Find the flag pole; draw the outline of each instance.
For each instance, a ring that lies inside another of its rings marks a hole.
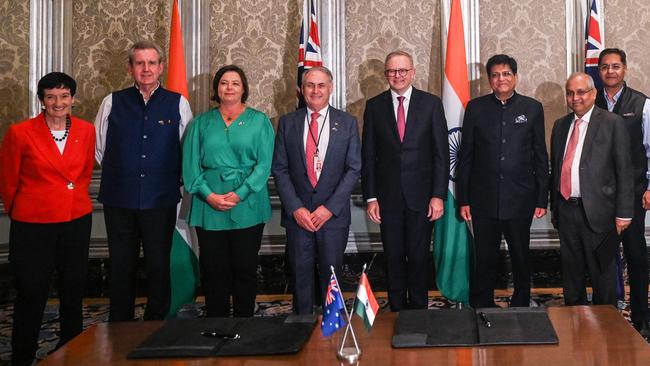
[[[343,346],[345,343],[349,329],[351,329],[351,318],[353,315],[354,311],[354,307],[356,300],[356,294],[358,293],[361,286],[361,281],[359,281],[356,292],[355,293],[355,298],[353,302],[352,303],[351,308],[349,312],[348,324],[346,327],[346,331],[345,329],[343,340],[339,352],[342,352],[343,348]],[[362,277],[364,272],[365,273],[367,266],[365,262],[362,271],[361,275]],[[354,338],[356,348],[359,350],[356,340],[356,338]],[[337,282],[338,284],[338,280],[337,278]],[[332,269],[333,271],[333,266]],[[339,288],[340,290],[340,285]],[[346,312],[347,314],[347,309]]]
[[[344,301],[343,307],[348,321],[345,333],[338,352],[337,353],[337,359],[345,361],[349,363],[354,363],[358,361],[361,355],[361,351],[358,344],[351,322],[351,312],[348,312],[347,308]],[[348,330],[350,331],[354,343],[354,347],[344,347],[347,338]],[[334,276],[337,286],[341,292],[342,297],[343,292],[335,273],[334,267],[330,265],[331,272]],[[365,264],[364,269],[365,271]]]

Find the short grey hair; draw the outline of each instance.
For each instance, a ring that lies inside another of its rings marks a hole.
[[[316,66],[308,69],[303,72],[301,84],[304,86],[305,80],[307,76],[310,72],[316,71],[320,71],[324,73],[328,76],[330,83],[333,83],[333,76],[331,72],[327,67],[321,66]]]
[[[159,62],[164,62],[164,54],[161,47],[153,41],[144,40],[140,40],[131,46],[131,47],[128,51],[128,58],[129,64],[133,64],[135,56],[135,50],[141,50],[154,49],[158,53],[159,57]]]
[[[582,72],[573,72],[566,81],[565,88],[569,81],[581,76],[585,78],[586,78],[588,85],[590,89],[594,89],[595,88],[595,84],[593,79],[592,76],[586,73]]]
[[[401,50],[396,50],[391,52],[386,56],[384,64],[386,65],[390,59],[394,57],[401,56],[407,57],[410,61],[412,68],[414,64],[413,58],[411,54],[405,51]]]

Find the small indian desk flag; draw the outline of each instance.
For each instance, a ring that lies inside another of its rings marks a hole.
[[[377,313],[379,309],[379,307],[371,288],[369,281],[365,272],[363,272],[361,276],[357,292],[354,306],[354,310],[357,315],[363,319],[365,328],[370,331],[375,319]]]

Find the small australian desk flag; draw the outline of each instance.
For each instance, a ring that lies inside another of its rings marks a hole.
[[[329,336],[346,325],[345,315],[340,311],[344,309],[344,303],[335,274],[332,272],[326,295],[321,326],[322,332],[324,336]]]

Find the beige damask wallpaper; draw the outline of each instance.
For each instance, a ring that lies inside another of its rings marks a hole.
[[[643,92],[648,96],[650,92],[650,59],[647,55],[650,51],[650,1],[644,0],[607,0],[604,5],[607,18],[605,29],[605,46],[610,47],[616,47],[624,49],[627,53],[628,71],[626,78],[630,86]]]
[[[402,49],[413,54],[416,71],[414,87],[439,95],[441,90],[440,11],[440,3],[436,0],[428,0],[411,2],[399,0],[385,0],[383,1],[346,1],[346,28],[347,110],[357,117],[361,128],[363,121],[363,113],[366,100],[387,89],[388,85],[383,76],[383,63],[386,55],[393,50]]]
[[[212,76],[218,67],[228,63],[240,64],[248,74],[252,88],[249,103],[274,118],[294,109],[295,99],[295,70],[302,0],[233,0],[210,2],[210,63]],[[361,120],[366,100],[388,88],[382,74],[384,56],[393,49],[403,48],[413,53],[417,70],[415,87],[440,94],[440,0],[427,0],[412,2],[393,0],[347,0],[346,5],[346,88],[348,110]],[[170,1],[71,0],[73,4],[72,25],[72,45],[73,75],[79,83],[75,114],[92,120],[103,97],[110,92],[128,86],[131,80],[126,70],[126,51],[133,41],[143,38],[153,39],[166,48],[168,41]],[[561,0],[480,0],[480,16],[481,70],[489,55],[502,52],[512,54],[519,62],[519,92],[535,97],[545,105],[547,129],[556,118],[566,112],[563,91],[566,68],[565,62],[565,2]],[[0,0],[0,101],[0,138],[10,123],[27,117],[29,94],[29,0]],[[629,54],[628,80],[631,86],[650,94],[650,60],[646,57],[650,35],[650,2],[643,0],[605,0],[606,45],[623,47]],[[481,94],[489,92],[486,77],[474,82]]]
[[[6,130],[11,123],[27,118],[29,110],[28,106],[29,92],[28,84],[29,68],[29,0],[0,0],[0,9],[0,55],[0,137],[4,136]]]
[[[538,1],[534,0],[480,0],[480,47],[482,76],[480,86],[481,94],[488,94],[490,90],[484,66],[490,56],[499,53],[507,54],[517,59],[519,81],[517,87],[518,92],[532,97],[540,101],[544,106],[547,144],[550,139],[551,128],[555,120],[566,113],[564,93],[564,84],[566,78],[565,0]]]
[[[166,0],[130,1],[97,0],[73,0],[73,37],[72,42],[73,76],[78,84],[75,114],[90,121],[94,120],[99,106],[104,97],[112,91],[124,88],[133,81],[127,72],[127,50],[136,41],[142,39],[153,40],[166,49],[169,37],[169,19],[171,12],[171,2]]]
[[[273,0],[267,1],[243,0],[241,1],[215,1],[211,3],[210,45],[211,61],[211,81],[218,67],[228,64],[236,64],[244,69],[250,85],[249,105],[265,112],[276,122],[279,116],[295,109],[296,97],[296,74],[297,54],[302,6],[301,0]]]

